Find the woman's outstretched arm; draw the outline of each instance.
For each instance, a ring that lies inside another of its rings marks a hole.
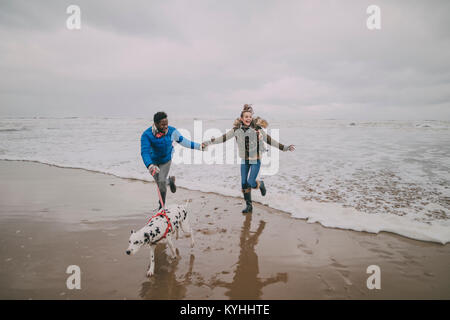
[[[223,143],[228,140],[235,136],[235,131],[236,130],[232,129],[230,130],[221,136],[217,138],[212,137],[210,140],[204,142],[202,143],[206,146],[213,144],[218,144]]]
[[[290,145],[288,146],[280,143],[274,139],[263,130],[258,130],[262,135],[264,141],[268,144],[283,151],[293,151],[295,150],[295,146],[294,145]]]

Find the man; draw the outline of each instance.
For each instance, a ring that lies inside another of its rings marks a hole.
[[[166,193],[166,186],[168,182],[172,193],[176,192],[175,177],[173,176],[167,179],[171,164],[173,149],[173,140],[185,147],[193,149],[202,150],[202,145],[198,143],[192,142],[182,136],[178,130],[168,124],[167,114],[164,112],[157,112],[153,117],[154,122],[152,126],[143,132],[141,139],[141,155],[144,163],[153,177],[159,188],[163,202],[165,203]],[[162,205],[160,201],[158,210],[162,208]]]

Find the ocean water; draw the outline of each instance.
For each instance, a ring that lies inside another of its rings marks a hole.
[[[269,192],[264,198],[257,192],[253,192],[253,200],[289,213],[292,217],[306,219],[309,223],[318,222],[324,226],[376,233],[382,231],[392,232],[414,239],[446,243],[450,240],[450,121],[372,121],[324,120],[298,121],[270,122],[268,132],[283,143],[296,145],[296,152],[277,152],[270,148],[264,157],[263,172],[270,173],[261,175]],[[82,168],[111,174],[122,177],[153,181],[140,158],[140,135],[152,122],[148,119],[79,118],[2,118],[0,122],[0,159],[36,161],[65,167]],[[241,197],[239,163],[233,140],[226,145],[222,144],[205,152],[193,151],[176,146],[171,174],[177,176],[177,185],[190,189]],[[216,137],[232,126],[233,119],[199,120],[194,131],[194,119],[171,119],[170,124],[181,130],[188,137],[199,141],[210,136],[212,129]],[[210,156],[218,153],[223,163],[212,163]]]

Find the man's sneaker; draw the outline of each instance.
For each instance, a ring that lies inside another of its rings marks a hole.
[[[170,176],[169,179],[169,183],[171,192],[174,193],[176,192],[175,177],[176,176]]]

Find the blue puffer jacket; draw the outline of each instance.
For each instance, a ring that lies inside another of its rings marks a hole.
[[[155,130],[153,126],[143,132],[141,139],[141,155],[144,163],[147,168],[151,164],[160,164],[165,163],[172,159],[173,151],[174,153],[172,142],[175,141],[185,147],[188,148],[200,150],[200,144],[190,141],[182,136],[178,130],[172,126],[168,126],[168,132],[163,136],[159,138],[155,137],[154,132]]]

